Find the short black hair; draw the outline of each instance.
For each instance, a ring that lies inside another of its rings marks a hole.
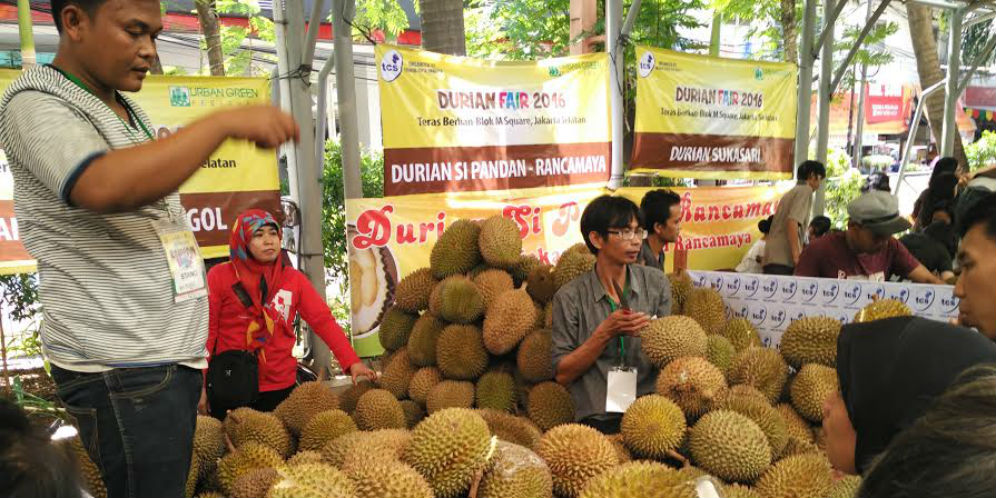
[[[757,225],[760,232],[764,234],[768,234],[773,220],[773,215],[759,221]]]
[[[82,9],[92,18],[99,8],[106,0],[50,0],[51,12],[57,31],[61,34],[63,26],[62,27],[61,13],[64,8],[69,5],[77,5]]]
[[[808,180],[810,176],[815,175],[821,178],[826,178],[826,169],[823,163],[813,160],[806,160],[799,165],[797,171],[797,179],[801,181]]]
[[[608,195],[602,195],[590,202],[583,211],[580,222],[580,228],[582,236],[590,252],[597,255],[599,250],[589,240],[590,232],[596,232],[604,237],[608,237],[608,230],[615,228],[627,228],[635,219],[642,227],[640,210],[634,202],[624,197]]]
[[[964,237],[967,232],[977,225],[984,224],[986,234],[989,239],[996,240],[996,192],[991,192],[973,201],[971,206],[964,210],[961,217],[958,221],[960,237]]]
[[[812,219],[809,226],[813,228],[813,232],[816,237],[821,237],[829,232],[832,224],[830,217],[820,215],[822,216],[817,216]]]
[[[679,195],[670,189],[656,189],[646,193],[640,203],[640,209],[643,219],[643,227],[648,233],[652,233],[655,224],[659,223],[663,225],[667,222],[670,217],[670,210],[673,205],[680,205],[681,199]]]
[[[22,409],[8,399],[0,398],[0,489],[3,496],[13,496],[26,498],[43,497],[66,498],[82,496],[80,482],[74,461],[65,447],[53,444],[47,433],[31,423]]]
[[[889,192],[891,193],[890,180],[887,174],[880,172],[874,172],[867,177],[865,184],[861,189],[862,193],[874,190]]]

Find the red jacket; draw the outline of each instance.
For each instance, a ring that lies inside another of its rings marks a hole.
[[[295,343],[292,322],[299,311],[304,320],[328,346],[345,371],[359,359],[340,326],[336,323],[327,305],[320,297],[303,273],[289,266],[283,270],[283,282],[278,289],[270,291],[272,303],[280,312],[288,327],[276,327],[275,335],[264,344],[265,363],[261,357],[259,364],[259,388],[261,392],[284,389],[293,385],[296,379],[297,360],[292,356],[292,349]],[[212,268],[208,273],[210,317],[207,346],[209,355],[235,349],[246,349],[246,331],[251,319],[248,310],[238,298],[232,288],[237,279],[231,263],[223,263]]]

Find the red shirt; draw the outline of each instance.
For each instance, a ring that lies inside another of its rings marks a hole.
[[[845,232],[836,232],[824,236],[814,241],[802,251],[799,261],[794,270],[794,275],[808,277],[861,279],[881,281],[888,280],[891,275],[897,275],[904,279],[921,264],[896,238],[890,238],[882,251],[870,254],[856,254],[851,250],[846,241]]]
[[[289,326],[275,328],[275,334],[264,344],[265,363],[261,357],[259,364],[259,391],[270,391],[284,389],[293,385],[296,379],[297,360],[291,355],[295,341],[292,323],[298,312],[330,349],[345,371],[359,359],[343,331],[333,317],[327,305],[320,297],[303,273],[289,266],[283,270],[282,282],[278,289],[271,290],[272,303]],[[231,287],[238,281],[230,263],[214,266],[208,273],[210,319],[207,346],[209,355],[235,349],[246,349],[246,331],[251,321],[249,311],[238,298]]]

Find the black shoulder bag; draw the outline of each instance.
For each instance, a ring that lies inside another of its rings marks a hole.
[[[229,350],[215,355],[218,337],[216,336],[211,354],[206,380],[206,392],[211,406],[221,406],[234,408],[251,405],[259,399],[258,360],[255,351],[241,350]],[[237,282],[231,287],[238,298],[246,307],[251,309],[253,305],[251,298],[241,282]]]

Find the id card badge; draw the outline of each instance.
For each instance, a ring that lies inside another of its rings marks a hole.
[[[637,369],[634,367],[616,366],[609,369],[607,378],[606,401],[606,412],[611,413],[624,413],[628,408],[636,399],[637,377]]]
[[[206,270],[194,235],[189,229],[166,220],[153,221],[153,226],[163,246],[171,276],[173,285],[175,302],[179,303],[207,295],[206,276]]]

